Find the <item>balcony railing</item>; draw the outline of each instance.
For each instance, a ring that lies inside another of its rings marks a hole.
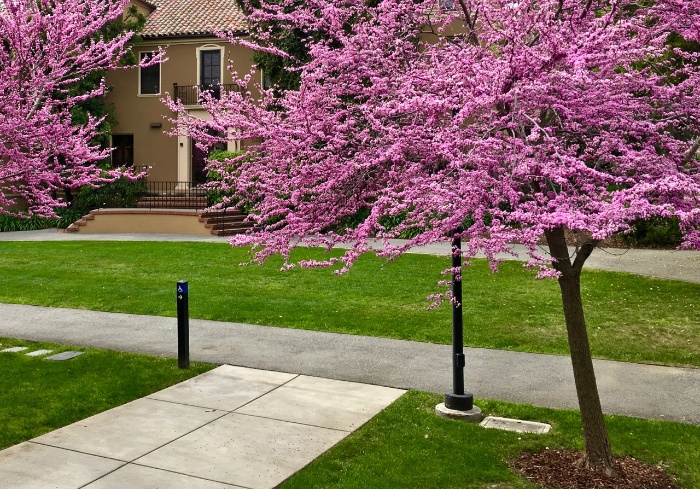
[[[174,98],[181,101],[183,105],[201,105],[202,98],[202,94],[206,92],[210,93],[213,98],[218,99],[220,98],[222,92],[241,92],[241,87],[236,84],[204,85],[199,85],[183,86],[176,83],[173,86],[173,90]]]

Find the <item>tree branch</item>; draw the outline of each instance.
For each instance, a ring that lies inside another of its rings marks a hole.
[[[599,241],[597,240],[588,239],[587,241],[583,243],[576,253],[576,257],[573,263],[573,268],[575,272],[580,273],[585,262],[599,243]]]
[[[690,163],[700,149],[700,137],[698,137],[695,141],[694,143],[689,150],[688,150],[683,159],[683,164],[687,164]]]

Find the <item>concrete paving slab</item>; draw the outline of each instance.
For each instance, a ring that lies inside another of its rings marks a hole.
[[[228,411],[233,411],[247,403],[254,400],[293,379],[297,375],[227,365],[223,365],[213,370],[148,396],[148,398]]]
[[[0,452],[0,487],[11,489],[76,489],[120,467],[123,462],[30,442],[26,442],[14,446]]]
[[[137,464],[168,470],[254,489],[272,488],[276,486],[347,436],[347,432],[239,414],[231,413],[137,460]]]
[[[1,350],[0,352],[11,353],[19,352],[24,351],[28,349],[28,347],[11,347]]]
[[[38,437],[34,441],[44,444],[124,461],[131,461],[224,415],[226,411],[220,411],[149,399],[140,399]]]
[[[83,354],[85,352],[71,351],[65,351],[60,353],[44,358],[44,360],[59,361],[63,361],[68,360],[74,358]]]
[[[184,475],[176,473],[133,464],[128,464],[94,482],[85,486],[85,489],[125,489],[129,488],[148,489],[246,489],[241,487]]]
[[[522,433],[543,434],[548,433],[551,429],[551,424],[537,422],[498,417],[488,416],[480,424],[483,428],[498,429]]]
[[[40,349],[40,350],[33,351],[26,354],[27,356],[34,357],[46,355],[50,353],[52,353],[53,350]]]
[[[384,408],[401,396],[405,391],[396,389],[344,381],[305,376],[299,376],[283,386],[236,411],[239,413],[347,431],[355,430]]]

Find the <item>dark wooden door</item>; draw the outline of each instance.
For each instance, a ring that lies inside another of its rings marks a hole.
[[[112,154],[112,167],[131,167],[134,163],[134,139],[133,135],[112,135],[112,145],[113,149]]]

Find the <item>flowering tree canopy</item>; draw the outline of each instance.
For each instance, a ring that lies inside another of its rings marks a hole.
[[[285,56],[273,37],[281,26],[324,35],[308,36],[309,61],[296,67],[301,79],[299,90],[263,91],[261,99],[237,92],[222,93],[220,100],[205,96],[204,108],[212,115],[211,121],[198,120],[175,102],[169,102],[178,113],[179,131],[206,143],[216,143],[217,133],[258,142],[242,157],[209,167],[225,176],[220,184],[232,194],[231,201],[251,207],[256,230],[230,240],[235,245],[256,245],[258,261],[280,252],[285,258],[296,245],[326,246],[344,242],[351,248],[341,257],[301,265],[339,265],[345,271],[362,252],[369,251],[373,237],[386,240],[380,255],[393,257],[413,246],[446,240],[457,231],[467,246],[462,253],[467,260],[482,251],[495,264],[495,254],[510,250],[511,243],[524,243],[541,276],[559,277],[589,460],[592,467],[612,471],[611,456],[598,399],[580,298],[580,268],[598,243],[616,233],[628,231],[634,221],[655,216],[679,218],[685,247],[700,247],[700,63],[690,41],[700,41],[700,5],[697,1],[676,0],[642,3],[635,0],[457,0],[449,11],[439,7],[449,2],[386,0],[308,0],[302,7],[289,0],[279,0],[251,8],[250,20],[277,26],[258,33],[259,49]],[[564,230],[580,235],[578,253],[569,257]],[[410,230],[415,237],[395,246],[387,240]],[[537,243],[545,237],[551,256],[540,253]],[[246,87],[251,76],[239,80]]]
[[[343,2],[313,1],[289,14],[280,6],[265,4],[251,15],[252,21],[273,19],[301,29],[326,32],[326,37],[310,44],[311,62],[300,68],[303,86],[279,99],[261,101],[232,91],[206,105],[214,120],[205,124],[181,111],[181,127],[203,142],[211,139],[209,128],[262,142],[237,163],[233,173],[224,162],[225,184],[239,200],[255,203],[257,233],[232,239],[235,244],[264,244],[260,259],[300,244],[353,243],[353,248],[340,260],[349,265],[367,246],[368,237],[393,238],[409,228],[423,230],[402,247],[387,246],[385,253],[391,256],[412,246],[443,240],[454,230],[463,227],[462,238],[468,242],[467,257],[481,250],[492,256],[514,242],[525,243],[538,258],[536,244],[546,230],[565,227],[598,241],[627,229],[634,220],[654,216],[679,216],[686,238],[684,246],[699,247],[700,197],[697,152],[699,101],[697,54],[678,51],[670,57],[666,41],[671,29],[692,39],[700,30],[696,3],[679,0],[641,10],[634,1],[466,1],[462,9],[438,17],[434,2],[382,1],[375,7],[351,0]],[[364,211],[366,215],[359,226],[346,230],[343,220]],[[384,216],[403,216],[400,225],[387,229]],[[420,26],[438,33],[418,38]]]
[[[126,32],[108,41],[103,35],[104,25],[122,15],[127,0],[4,0],[0,8],[0,212],[8,212],[6,207],[14,203],[12,193],[28,201],[30,214],[52,216],[54,207],[62,205],[55,191],[101,182],[116,176],[115,172],[105,173],[96,164],[109,155],[109,151],[91,143],[101,120],[92,118],[82,125],[72,125],[71,109],[82,101],[102,95],[105,90],[104,83],[86,93],[74,94],[69,87],[95,71],[117,68],[120,59],[127,51],[132,32]]]

